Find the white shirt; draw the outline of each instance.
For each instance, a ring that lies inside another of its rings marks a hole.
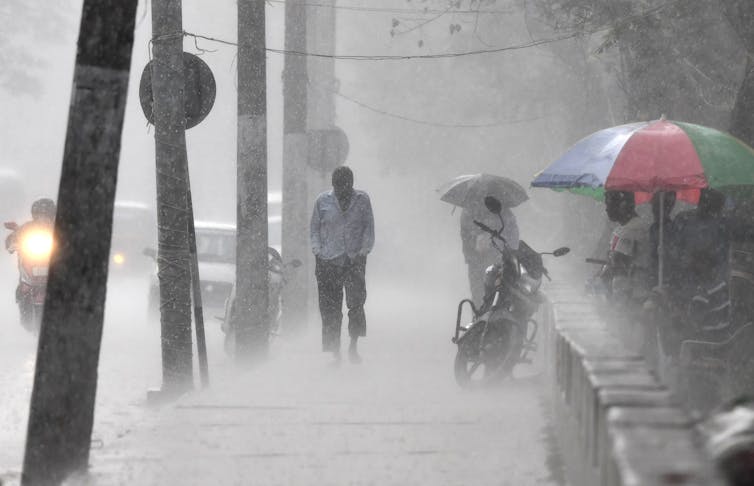
[[[637,267],[644,269],[649,269],[650,265],[649,230],[650,222],[643,218],[637,216],[624,225],[616,227],[612,235],[610,243],[610,250],[630,257],[633,264]]]
[[[311,220],[310,229],[311,248],[315,255],[325,260],[332,260],[345,256],[352,258],[358,255],[367,255],[372,249],[374,245],[374,222],[371,204],[369,197],[365,192],[355,190],[347,208],[343,210],[332,190],[321,194],[316,200]]]

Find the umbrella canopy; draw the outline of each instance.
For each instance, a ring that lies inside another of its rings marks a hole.
[[[471,208],[483,204],[484,197],[492,196],[498,199],[504,207],[515,207],[529,199],[525,189],[519,184],[513,180],[505,177],[487,174],[474,174],[472,175],[464,175],[457,177],[440,187],[438,191],[441,195],[440,199],[445,202],[466,208]]]
[[[602,199],[605,189],[638,192],[637,202],[646,201],[652,193],[660,191],[677,191],[679,198],[694,203],[698,201],[699,189],[710,187],[729,192],[754,187],[754,150],[733,136],[708,127],[662,119],[657,121],[629,124],[601,130],[583,139],[536,177],[531,186],[564,189]]]

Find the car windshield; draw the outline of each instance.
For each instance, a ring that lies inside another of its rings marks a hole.
[[[234,232],[221,232],[215,231],[197,230],[196,234],[197,256],[199,261],[222,263],[234,263],[235,259],[236,237]]]

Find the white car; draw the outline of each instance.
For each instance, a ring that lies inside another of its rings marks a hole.
[[[145,248],[155,246],[157,239],[157,220],[156,213],[150,205],[136,201],[116,201],[114,205],[113,218],[113,228],[111,244],[111,253],[109,269],[115,275],[129,274],[143,276],[148,275],[152,266],[150,261],[143,253]]]
[[[197,254],[203,307],[211,312],[217,312],[222,313],[235,282],[236,228],[234,224],[196,221],[195,226]],[[159,284],[156,268],[151,279],[149,294],[149,311],[157,316],[159,309]],[[280,216],[271,216],[269,220],[269,236],[270,246],[279,251],[280,231]]]

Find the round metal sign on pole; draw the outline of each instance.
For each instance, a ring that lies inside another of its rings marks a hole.
[[[340,127],[335,127],[331,129],[311,130],[307,133],[308,137],[308,164],[314,169],[326,173],[345,163],[350,148],[348,138],[344,131]]]
[[[216,84],[214,76],[208,65],[200,58],[193,54],[184,52],[185,104],[186,129],[193,128],[204,120],[211,110],[214,104],[216,95]],[[140,80],[139,95],[142,109],[149,123],[154,124],[153,107],[153,98],[151,72],[151,66],[154,61],[150,61],[144,69]]]

